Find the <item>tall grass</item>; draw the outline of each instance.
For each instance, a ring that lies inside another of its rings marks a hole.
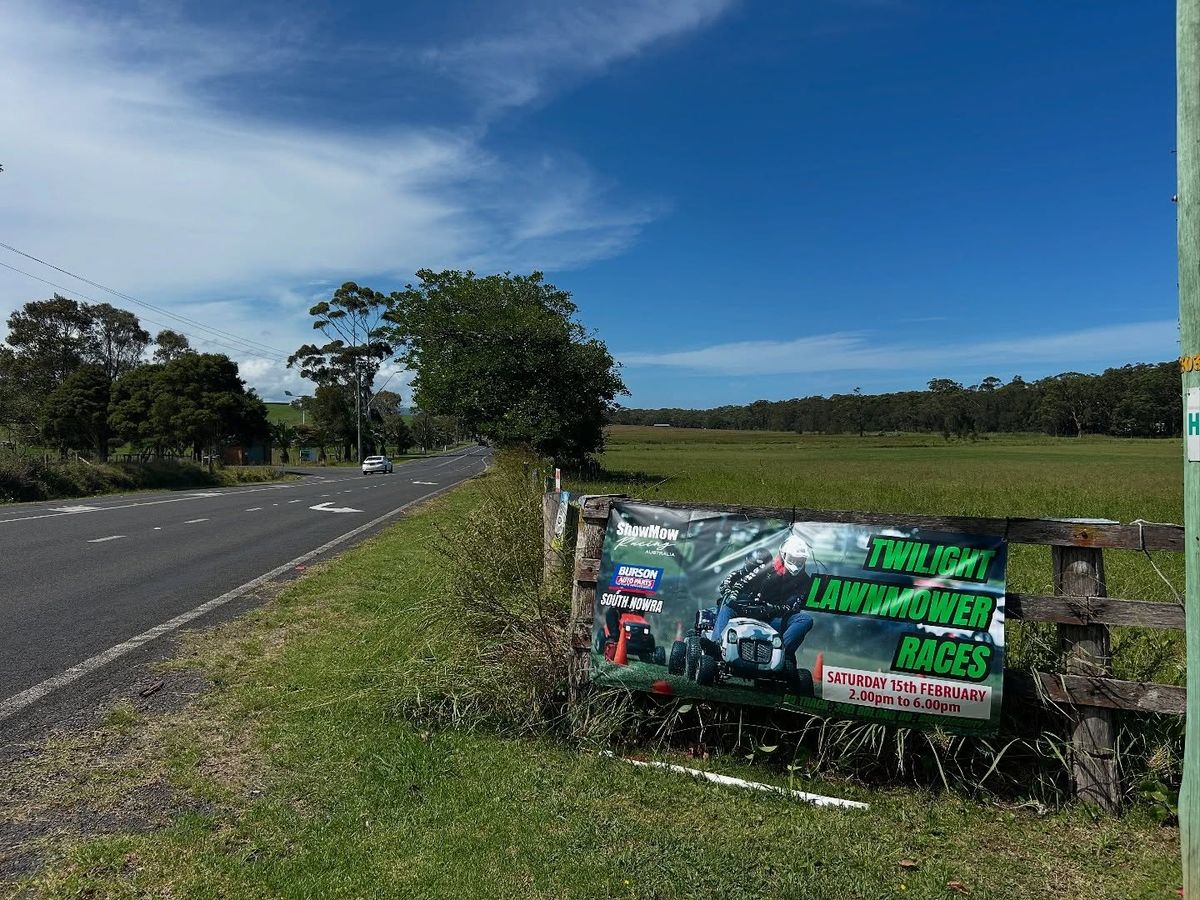
[[[566,580],[551,585],[543,584],[542,495],[534,488],[533,471],[546,465],[534,456],[515,452],[499,453],[490,475],[478,483],[478,501],[464,521],[455,521],[452,528],[437,525],[438,537],[435,547],[448,572],[446,591],[430,598],[430,617],[449,618],[460,626],[417,661],[420,678],[400,677],[397,684],[399,701],[410,714],[469,727],[485,724],[506,732],[541,730],[561,716],[565,699],[566,657],[566,628],[570,605]],[[423,685],[419,692],[408,690],[404,684]]]
[[[281,472],[270,467],[222,468],[213,472],[195,463],[168,460],[120,463],[90,463],[78,460],[50,460],[18,454],[2,453],[0,457],[0,503],[82,497],[114,492],[145,489],[164,489],[212,486],[274,480],[282,476]]]

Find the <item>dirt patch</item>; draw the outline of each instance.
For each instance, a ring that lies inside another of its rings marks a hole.
[[[220,813],[222,796],[250,797],[262,791],[261,756],[238,723],[213,718],[211,708],[197,714],[213,685],[202,671],[215,637],[233,635],[228,623],[184,634],[171,645],[167,658],[135,668],[120,686],[35,737],[0,747],[0,895],[17,888],[64,848],[85,838],[114,833],[146,833],[166,826],[186,813]],[[286,628],[279,635],[268,629],[269,653],[278,653],[286,641]],[[212,784],[201,800],[187,786],[192,776]],[[269,585],[259,597],[271,602],[286,584]]]

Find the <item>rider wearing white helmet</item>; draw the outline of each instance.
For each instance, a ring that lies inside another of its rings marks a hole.
[[[813,617],[801,610],[812,583],[812,576],[806,571],[812,550],[797,525],[792,527],[774,555],[760,549],[753,552],[745,563],[726,577],[719,588],[722,602],[717,614],[714,635],[723,635],[733,615],[748,615],[770,623],[782,636],[786,660],[795,663],[795,654],[814,624]]]
[[[810,555],[810,550],[807,541],[793,530],[780,547],[779,556],[784,566],[790,574],[794,575],[804,570]]]

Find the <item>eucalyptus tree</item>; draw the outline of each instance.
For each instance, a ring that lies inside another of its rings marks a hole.
[[[387,295],[348,281],[337,289],[329,300],[318,303],[308,310],[314,318],[313,327],[327,339],[323,344],[308,343],[298,348],[288,359],[288,367],[298,367],[301,375],[320,386],[339,385],[350,390],[353,402],[358,458],[362,459],[362,418],[374,379],[382,363],[393,355],[391,328],[385,317],[395,306],[395,295]]]

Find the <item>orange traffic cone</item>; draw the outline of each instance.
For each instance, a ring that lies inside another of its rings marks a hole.
[[[613,661],[615,665],[624,666],[628,664],[627,653],[627,632],[622,626]]]

